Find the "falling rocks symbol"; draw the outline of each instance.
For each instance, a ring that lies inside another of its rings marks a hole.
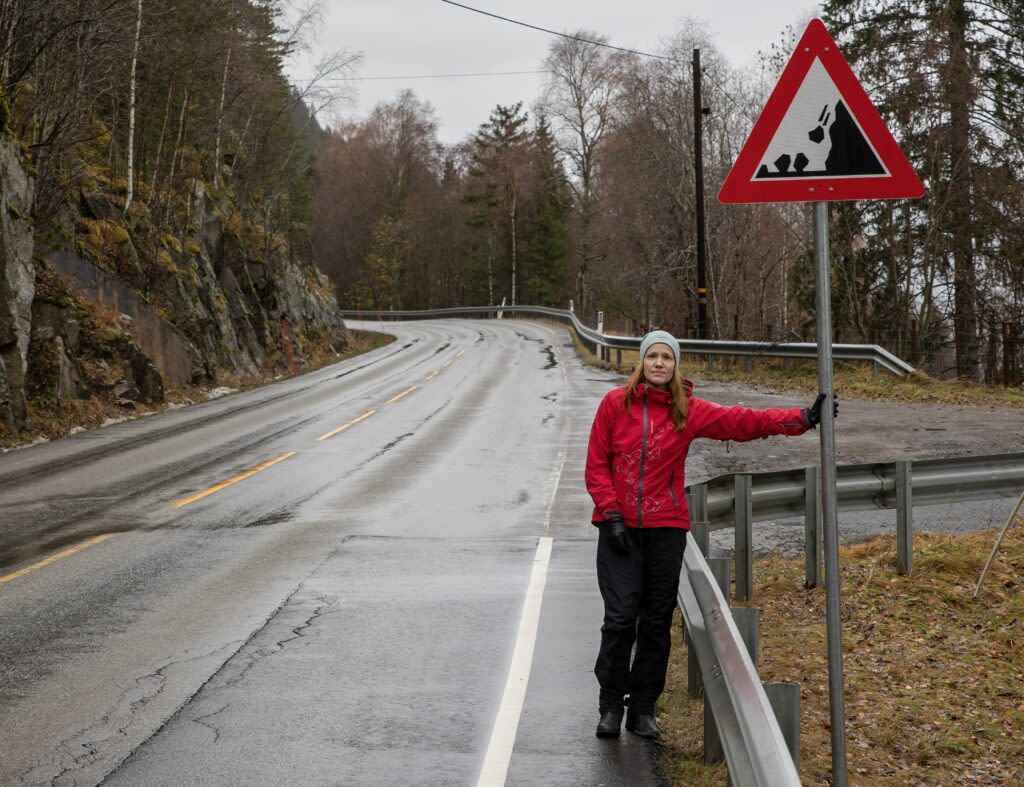
[[[831,176],[884,175],[885,170],[846,107],[840,99],[831,112],[835,119],[828,128],[828,135],[831,146],[822,170],[805,170],[810,159],[801,151],[794,158],[785,153],[772,162],[778,171],[773,172],[763,163],[756,174],[756,179]],[[828,123],[830,113],[827,105],[818,117],[818,123],[808,134],[809,142],[820,144],[825,140],[825,127]]]

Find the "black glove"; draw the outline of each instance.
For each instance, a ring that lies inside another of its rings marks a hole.
[[[609,546],[616,552],[623,555],[628,555],[631,550],[631,542],[626,524],[620,512],[616,511],[607,511],[602,526],[605,530]]]
[[[804,408],[801,412],[805,425],[811,428],[815,428],[820,423],[821,417],[821,406],[826,398],[826,393],[819,393],[814,403],[808,408]],[[838,404],[835,393],[833,393],[833,412],[834,418],[838,416]]]

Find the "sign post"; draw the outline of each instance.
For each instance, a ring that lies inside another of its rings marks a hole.
[[[924,194],[924,187],[820,20],[811,20],[718,194],[722,203],[813,202],[813,228],[816,292],[817,365],[820,392],[826,395],[820,421],[821,496],[825,560],[826,617],[832,754],[832,785],[846,787],[848,779],[841,617],[834,418],[831,403],[834,394],[833,371],[828,202],[834,200],[918,198]]]
[[[829,670],[829,693],[833,786],[845,787],[848,775],[840,592],[834,414],[831,404],[834,395],[833,374],[831,303],[830,284],[831,280],[828,227],[828,201],[816,201],[814,205],[814,254],[816,277],[816,317],[817,363],[819,391],[826,394],[819,425],[821,466],[820,470],[825,573],[827,650]]]

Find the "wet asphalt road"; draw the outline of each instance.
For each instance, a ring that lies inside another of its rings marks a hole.
[[[581,365],[563,328],[518,321],[435,321],[386,325],[397,341],[372,353],[271,386],[0,456],[0,578],[68,549],[84,548],[0,585],[0,784],[476,784],[500,703],[539,539],[554,539],[529,679],[506,783],[520,785],[661,784],[656,749],[626,733],[618,742],[596,740],[596,682],[591,672],[602,611],[592,564],[595,541],[582,471],[590,422],[601,396],[622,378]],[[841,462],[954,453],[931,432],[958,417],[950,410],[851,401],[843,407],[837,435]],[[699,441],[687,465],[690,482],[726,472],[806,465],[817,458],[814,436],[730,446]],[[958,451],[973,438],[981,453],[1018,449],[1021,410],[973,415],[951,438]],[[789,396],[710,384],[698,392],[719,402],[765,406],[804,404]],[[171,506],[276,459],[278,463],[177,509]],[[756,530],[769,542],[787,540],[785,523]],[[852,534],[870,524],[841,522]]]
[[[475,784],[500,701],[539,536],[554,538],[526,699],[507,784],[657,784],[657,751],[630,735],[611,743],[596,740],[596,685],[591,671],[602,611],[592,567],[594,546],[580,453],[596,403],[617,378],[580,366],[564,329],[534,323],[452,321],[387,326],[399,340],[374,352],[290,381],[0,456],[0,576],[8,576],[58,552],[113,535],[0,585],[0,784]],[[179,508],[172,505],[282,456],[275,465]]]

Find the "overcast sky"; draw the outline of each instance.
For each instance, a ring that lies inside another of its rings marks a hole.
[[[363,53],[364,60],[358,71],[355,102],[341,111],[346,120],[365,117],[375,104],[393,99],[399,91],[409,88],[435,108],[440,139],[447,144],[460,141],[485,121],[496,104],[511,104],[521,100],[528,109],[541,92],[543,74],[436,78],[415,78],[436,75],[539,70],[554,36],[491,18],[435,0],[325,0],[325,17],[314,46],[320,53],[338,50]],[[818,11],[815,0],[630,0],[626,2],[591,0],[459,0],[466,5],[542,27],[560,31],[592,30],[606,35],[615,46],[654,52],[688,17],[707,24],[720,51],[737,67],[751,63],[758,51],[776,42],[786,25],[799,23]],[[289,77],[298,82],[312,72],[307,61],[297,57],[288,66]],[[374,79],[370,77],[403,77],[399,79]]]

